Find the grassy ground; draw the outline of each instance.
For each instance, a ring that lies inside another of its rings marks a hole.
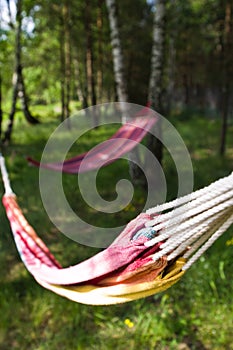
[[[0,349],[26,350],[66,349],[70,350],[89,349],[104,349],[181,350],[194,349],[229,350],[233,349],[232,330],[233,308],[232,258],[233,244],[233,226],[229,229],[187,273],[180,282],[164,293],[122,305],[103,307],[81,305],[62,298],[40,287],[24,268],[17,254],[3,209],[1,206],[0,260]],[[18,117],[15,127],[13,141],[6,151],[7,164],[11,177],[12,184],[25,215],[32,225],[49,246],[54,254],[64,265],[72,264],[96,253],[97,249],[79,245],[58,232],[50,222],[41,202],[38,184],[38,169],[28,167],[24,156],[30,154],[39,157],[48,136],[58,123],[52,114],[47,109],[38,111],[44,113],[43,124],[33,127],[26,125],[22,118]],[[193,115],[187,114],[181,117],[173,116],[171,120],[185,141],[193,161],[195,188],[199,188],[222,176],[229,174],[233,167],[233,138],[229,136],[233,131],[233,125],[230,126],[226,157],[220,158],[217,153],[220,129],[219,121],[215,119],[208,119],[199,114]],[[140,211],[144,202],[143,193],[138,190],[131,205],[118,215],[93,216],[89,209],[77,204],[85,217],[112,226],[117,222],[124,224]],[[122,176],[128,177],[127,163],[123,161],[107,167],[102,175],[102,181],[109,190],[108,196],[114,195],[113,179],[118,180],[119,168]],[[172,197],[176,192],[175,170],[169,157],[165,152],[165,172],[169,188],[168,196]],[[92,137],[83,138],[80,148],[88,147],[91,140],[94,144],[112,133],[114,129],[106,128],[93,132]],[[68,195],[72,199],[74,180],[71,176],[67,175],[64,180]]]

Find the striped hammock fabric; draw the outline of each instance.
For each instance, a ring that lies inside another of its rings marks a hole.
[[[109,164],[120,158],[123,155],[130,151],[139,143],[140,143],[145,136],[151,129],[157,120],[155,117],[145,116],[141,117],[137,117],[126,123],[121,127],[118,130],[111,138],[95,147],[93,151],[84,153],[64,161],[65,162],[60,162],[42,163],[29,157],[27,159],[29,164],[51,170],[72,174],[81,173],[93,170]],[[142,113],[146,113],[146,108]],[[85,157],[85,163],[83,161]]]
[[[127,225],[125,229],[115,241],[107,248],[93,257],[74,266],[66,268],[62,268],[42,240],[38,237],[33,228],[29,225],[17,203],[16,196],[13,194],[3,195],[3,202],[11,227],[17,248],[23,262],[28,270],[41,285],[48,289],[68,298],[82,303],[99,305],[100,304],[112,304],[124,302],[150,295],[167,288],[178,280],[182,274],[181,270],[184,260],[181,259],[173,265],[168,265],[165,257],[162,258],[155,262],[152,258],[153,254],[159,250],[160,243],[148,248],[144,244],[148,239],[143,235],[134,240],[135,233],[140,231],[149,218],[148,214],[141,214]]]

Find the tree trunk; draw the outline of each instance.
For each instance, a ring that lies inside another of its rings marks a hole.
[[[154,16],[153,33],[152,58],[151,56],[151,73],[149,85],[149,89],[148,100],[151,104],[151,107],[160,113],[163,113],[163,105],[162,101],[163,85],[164,59],[165,32],[165,24],[166,2],[165,0],[157,0],[155,3],[156,8]],[[148,137],[148,148],[156,157],[159,163],[162,164],[163,151],[162,138],[162,129],[161,120],[159,120],[156,125],[156,128],[158,132],[158,139],[150,135]]]
[[[70,92],[71,70],[71,48],[70,25],[70,6],[68,1],[65,1],[62,5],[61,21],[60,36],[60,53],[61,75],[61,121],[69,120],[70,112]],[[68,122],[68,128],[70,125]]]
[[[225,11],[224,26],[222,36],[222,53],[221,57],[222,67],[222,74],[223,78],[221,96],[221,107],[222,125],[221,129],[220,150],[220,155],[224,155],[226,150],[227,128],[228,123],[229,105],[230,87],[232,76],[232,17],[233,19],[232,12],[232,6],[230,2],[226,0],[225,7]]]
[[[226,148],[226,144],[228,124],[228,117],[229,93],[229,85],[227,84],[223,87],[221,103],[222,105],[221,111],[222,121],[221,131],[220,148],[220,155],[223,156],[225,155]]]
[[[127,86],[125,76],[125,70],[123,54],[121,44],[119,32],[119,27],[118,22],[116,0],[106,0],[106,3],[108,11],[111,36],[112,53],[113,59],[114,73],[116,85],[116,89],[118,97],[118,102],[127,102],[128,100]],[[133,183],[145,186],[144,185],[145,180],[143,174],[141,170],[137,164],[139,164],[139,157],[137,148],[130,152],[129,157],[129,172]],[[123,103],[121,107],[122,119],[122,123],[126,122],[131,119],[127,116],[127,111]]]
[[[83,93],[83,109],[88,108],[89,104],[88,87],[88,80],[87,65],[87,61],[85,58],[83,63],[84,69],[84,76]]]
[[[172,35],[169,39],[169,46],[168,61],[167,66],[168,68],[167,72],[168,78],[168,83],[166,97],[167,104],[166,102],[166,108],[163,107],[165,113],[167,116],[170,112],[172,108],[174,102],[174,98],[175,76],[175,65],[176,55],[176,51],[174,43],[174,39]]]
[[[125,71],[123,55],[120,38],[119,31],[116,2],[115,0],[106,0],[106,4],[108,9],[109,20],[111,35],[111,41],[113,58],[114,76],[115,76],[116,90],[119,102],[127,102],[128,100],[127,86],[125,76]],[[123,122],[127,122],[127,116],[124,110],[123,113]]]
[[[63,7],[64,27],[65,43],[64,42],[65,62],[65,119],[68,119],[70,115],[70,100],[71,70],[71,48],[70,27],[70,5],[69,1],[65,1],[65,3]]]
[[[65,118],[65,62],[64,43],[64,39],[63,30],[61,30],[60,33],[60,71],[61,77],[60,77],[61,95],[61,122],[63,122]],[[63,28],[63,24],[62,26],[61,28]],[[62,22],[63,23],[63,20],[61,20]]]
[[[15,57],[16,61],[16,68],[15,72],[17,76],[17,82],[16,86],[18,90],[18,94],[21,100],[22,107],[24,115],[27,121],[32,124],[37,124],[38,120],[32,116],[29,110],[28,103],[28,98],[27,98],[25,86],[23,76],[23,70],[21,60],[21,53],[22,49],[21,44],[22,22],[22,0],[18,0],[17,3],[16,25],[16,42],[15,47],[16,53]]]
[[[11,110],[9,115],[9,119],[7,129],[5,132],[3,139],[3,143],[10,142],[13,128],[14,120],[14,116],[16,111],[16,107],[18,92],[18,75],[15,73],[14,72],[12,84],[13,86],[13,92],[12,97]]]
[[[9,21],[9,23],[8,23],[11,28],[14,28],[12,17],[12,14],[10,4],[10,0],[6,0],[8,13]]]
[[[103,0],[98,0],[98,8],[97,21],[98,41],[98,51],[97,70],[97,95],[98,103],[102,103],[103,85],[103,37],[103,13],[102,9],[103,5]]]
[[[13,88],[12,103],[8,126],[4,136],[4,142],[10,141],[13,127],[14,120],[14,116],[16,111],[16,107],[17,97],[19,96],[21,101],[23,113],[27,121],[32,124],[36,124],[39,123],[37,119],[32,116],[29,110],[28,103],[24,81],[23,76],[23,71],[21,61],[21,43],[22,21],[22,0],[17,0],[16,26],[16,30],[15,53],[15,71],[13,75]]]
[[[90,0],[86,0],[85,7],[85,13],[86,21],[85,19],[86,39],[86,64],[87,74],[88,90],[88,94],[90,97],[90,102],[93,107],[97,104],[96,93],[96,85],[94,67],[94,57],[93,42],[91,20],[91,5]],[[98,125],[98,118],[95,112],[95,108],[94,107],[92,112],[93,120],[94,125]]]
[[[80,72],[79,61],[77,55],[75,55],[74,60],[74,70],[75,84],[75,88],[78,99],[81,103],[83,107],[84,100],[83,89],[81,76]]]
[[[21,63],[19,63],[18,70],[18,95],[20,98],[23,112],[26,119],[30,124],[37,124],[39,123],[37,119],[32,116],[29,110],[28,101],[28,99],[26,94],[26,90],[24,82],[22,68]]]
[[[2,121],[3,117],[2,106],[2,81],[1,68],[0,71],[0,139],[1,141],[2,131]]]

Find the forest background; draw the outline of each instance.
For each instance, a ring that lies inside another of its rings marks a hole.
[[[96,104],[120,100],[114,72],[110,29],[107,6],[104,0],[71,1],[29,0],[7,1],[1,0],[0,59],[0,128],[1,144],[5,153],[15,191],[19,194],[19,202],[27,216],[65,264],[77,255],[77,246],[61,235],[58,240],[53,236],[60,235],[47,219],[39,198],[38,179],[38,170],[29,168],[24,159],[25,154],[40,155],[46,140],[57,125],[76,111]],[[24,270],[9,236],[9,226],[1,208],[1,237],[0,250],[1,272],[0,307],[1,311],[0,342],[1,349],[72,349],[188,349],[233,349],[231,334],[233,313],[232,296],[232,230],[228,231],[204,257],[190,271],[179,284],[161,295],[133,302],[127,305],[102,308],[74,304],[42,290]],[[161,64],[160,104],[152,106],[173,123],[185,141],[193,161],[195,188],[199,188],[232,171],[233,161],[233,88],[233,42],[232,3],[228,0],[172,0],[168,1],[118,0],[117,5],[117,15],[124,62],[124,72],[128,95],[128,102],[144,105],[148,102],[151,68],[151,59],[153,40],[153,24],[158,2],[165,5],[163,53]],[[174,168],[165,152],[163,163],[171,198],[176,194],[176,183],[174,179]],[[133,203],[119,218],[127,222],[141,209],[143,193],[139,188]],[[92,140],[87,137],[80,146],[84,150],[102,138],[107,138],[114,130],[109,129],[92,134]],[[111,184],[115,175],[119,170],[112,165],[102,182],[114,193]],[[81,260],[95,252],[80,245],[78,253]],[[74,182],[70,178],[65,180],[68,194],[72,197]],[[128,165],[122,162],[121,174],[127,177]],[[109,221],[114,225],[119,216]],[[98,220],[104,222],[105,215]]]
[[[2,112],[5,117],[10,113],[10,102],[12,98],[12,79],[14,72],[17,68],[15,63],[20,55],[20,64],[24,81],[26,97],[31,108],[36,105],[61,104],[61,120],[69,115],[71,101],[76,101],[81,108],[96,104],[118,100],[113,70],[111,41],[107,9],[104,1],[37,1],[18,1],[18,12],[13,2],[1,0],[2,7],[0,52],[2,99]],[[161,83],[163,94],[163,114],[179,112],[184,108],[205,110],[211,116],[215,115],[222,119],[223,135],[227,124],[226,119],[230,116],[232,109],[232,9],[231,2],[224,0],[181,1],[166,1],[163,65],[163,79]],[[131,1],[119,1],[117,15],[119,23],[129,102],[145,105],[148,101],[148,93],[151,64],[151,53],[154,3],[140,0],[135,4]],[[221,151],[224,154],[224,144]],[[29,121],[36,122],[28,117]]]

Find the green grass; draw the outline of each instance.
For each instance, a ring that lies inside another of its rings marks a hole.
[[[47,350],[64,349],[73,350],[86,349],[93,350],[106,349],[179,350],[184,349],[233,350],[232,332],[233,304],[232,299],[233,291],[232,274],[233,228],[231,227],[187,273],[181,281],[165,292],[148,298],[121,305],[103,307],[77,304],[56,295],[40,287],[25,269],[18,256],[4,211],[1,205],[0,254],[0,350]],[[55,255],[64,266],[78,262],[96,253],[98,249],[82,246],[72,241],[58,231],[50,221],[43,207],[38,186],[38,169],[28,166],[24,157],[29,154],[39,158],[48,137],[58,123],[53,113],[47,115],[45,109],[39,126],[28,126],[21,117],[17,117],[12,143],[5,152],[13,188],[26,217]],[[210,120],[199,114],[191,118],[172,118],[172,122],[183,137],[192,158],[195,182],[194,187],[199,188],[232,171],[233,165],[233,138],[228,137],[227,152],[225,158],[220,158],[217,151],[219,141],[220,125],[217,119]],[[78,193],[73,195],[76,179],[68,174],[64,179],[64,186],[71,204],[84,218],[100,225],[113,226],[119,222],[123,225],[136,215],[143,207],[145,200],[143,192],[137,188],[133,201],[127,208],[116,215],[100,215],[84,205]],[[127,162],[119,161],[101,171],[98,179],[100,192],[107,199],[115,198],[115,184],[121,176],[129,179]],[[114,131],[114,126],[94,130],[89,136],[83,137],[78,146],[80,151],[87,149],[110,136]],[[165,151],[164,168],[168,185],[168,198],[175,197],[177,182],[174,165]],[[228,134],[232,134],[233,129],[231,125]],[[74,147],[71,152],[75,153],[78,149]]]

